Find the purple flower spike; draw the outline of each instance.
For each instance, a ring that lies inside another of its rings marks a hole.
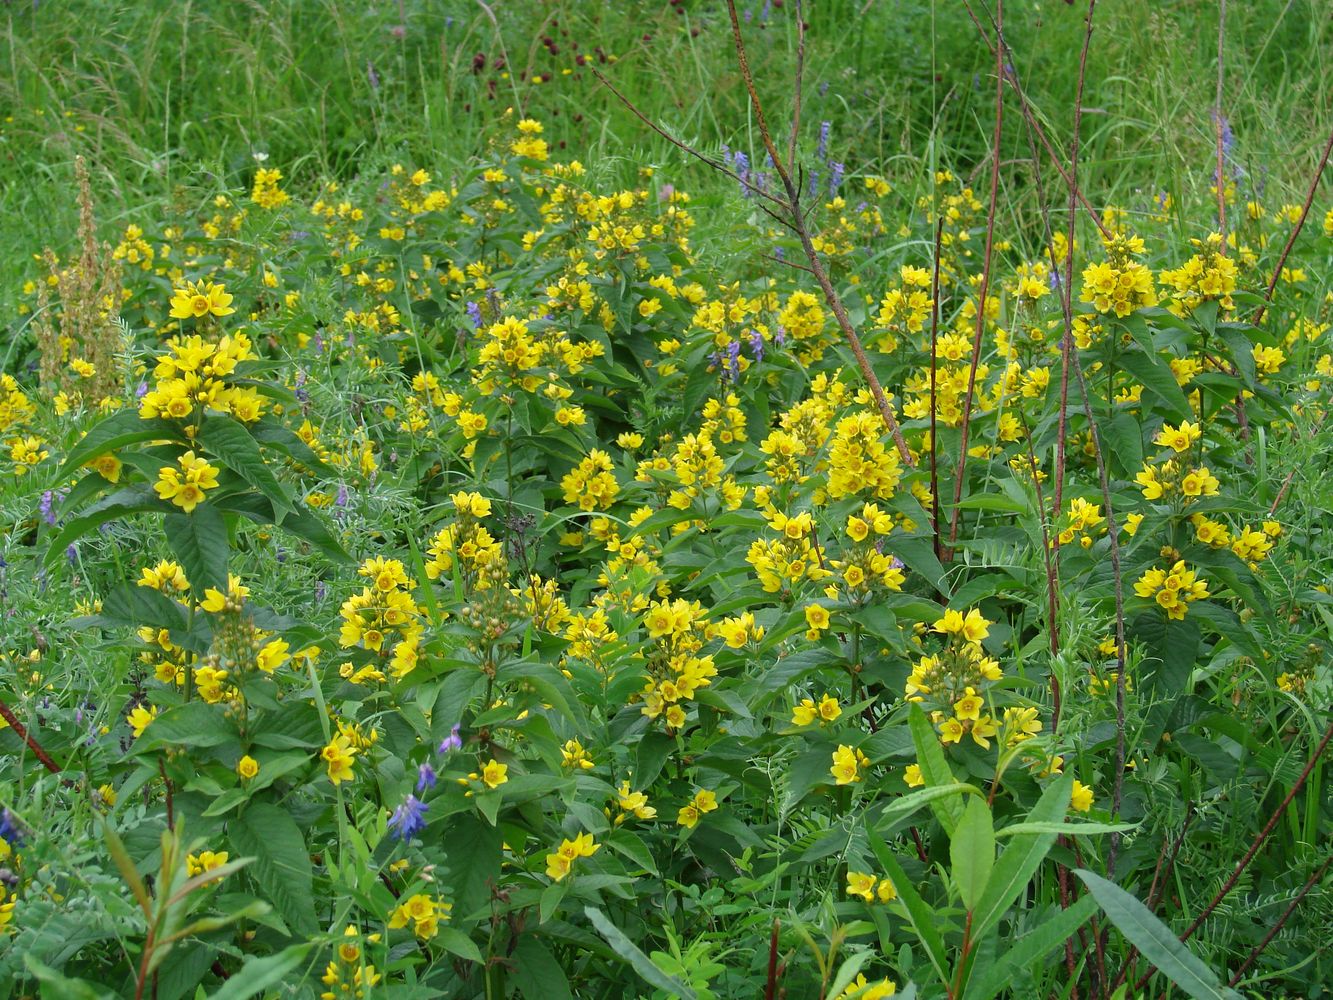
[[[427,806],[413,795],[408,795],[402,804],[393,813],[388,822],[388,826],[395,836],[404,842],[408,841],[426,827],[424,816]]]

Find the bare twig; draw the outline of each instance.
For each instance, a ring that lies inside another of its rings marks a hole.
[[[962,415],[960,447],[955,473],[953,505],[950,522],[949,545],[953,545],[957,538],[971,418],[987,308],[987,300],[991,275],[995,214],[997,205],[1000,165],[1000,147],[1003,121],[1004,62],[1002,45],[995,45],[996,75],[995,120],[991,152],[992,166],[982,273],[977,307],[970,368]],[[996,0],[996,29],[998,34],[1003,28],[1003,0]]]
[[[1216,145],[1216,189],[1219,233],[1223,238],[1218,252],[1225,257],[1227,251],[1226,206],[1224,175],[1224,142],[1222,106],[1224,75],[1224,48],[1226,13],[1226,0],[1219,0],[1219,18],[1217,48],[1217,64],[1216,97],[1214,115],[1214,125]]]
[[[1333,133],[1330,134],[1318,166],[1311,181],[1300,216],[1289,236],[1266,290],[1263,303],[1259,307],[1251,321],[1256,326],[1261,322],[1272,298],[1275,288],[1292,248],[1308,217],[1319,182],[1333,152]]]
[[[1071,178],[1062,161],[1034,114],[1031,105],[1014,69],[1012,52],[1001,36],[999,44],[1004,49],[1008,63],[1006,70],[1006,80],[1019,99],[1020,109],[1030,129],[1041,143],[1049,158],[1067,187],[1073,186],[1079,202],[1103,236],[1108,238],[1111,234],[1102,221],[1100,215],[1075,184],[1071,184]],[[989,50],[994,53],[996,43],[992,42],[974,13],[968,0],[962,0],[970,18],[979,31]]]
[[[1069,372],[1072,343],[1072,286],[1076,209],[1078,157],[1081,132],[1082,103],[1087,61],[1093,29],[1094,0],[1089,0],[1084,37],[1080,58],[1075,99],[1073,131],[1071,144],[1069,180],[1069,201],[1066,236],[1066,250],[1061,287],[1063,314],[1070,319],[1065,325],[1061,346],[1061,378],[1056,460],[1052,518],[1058,518],[1062,508],[1066,458]],[[1056,544],[1058,555],[1059,539],[1057,533]]]
[[[940,535],[940,515],[937,459],[938,453],[937,422],[937,360],[941,248],[943,220],[940,216],[936,221],[936,227],[933,251],[933,262],[930,345],[931,354],[930,367],[930,432],[929,475],[932,510],[934,549],[937,559],[944,560],[944,549]]]
[[[1227,895],[1231,892],[1250,863],[1263,845],[1294,798],[1302,788],[1333,737],[1333,724],[1331,722],[1299,777],[1235,867],[1228,879],[1180,937],[1181,942],[1188,941]],[[1141,989],[1151,975],[1153,970],[1149,970],[1133,987],[1136,992]]]
[[[1253,950],[1229,981],[1228,985],[1234,987],[1281,930],[1305,896],[1323,875],[1333,861],[1333,854],[1317,868],[1291,901],[1289,905],[1262,940]]]
[[[793,99],[793,112],[788,144],[788,167],[793,167],[796,162],[796,148],[800,125],[802,106],[803,75],[805,54],[805,27],[801,0],[796,0],[795,10],[797,25],[797,48]]]

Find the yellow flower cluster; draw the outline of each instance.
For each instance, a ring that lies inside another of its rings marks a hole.
[[[595,448],[573,469],[562,478],[561,485],[565,502],[577,505],[582,511],[606,510],[613,504],[619,492],[619,485],[612,471],[613,465],[610,456],[604,451]]]
[[[806,698],[793,706],[791,722],[795,725],[803,727],[808,726],[818,720],[821,725],[833,722],[842,715],[841,707],[835,696],[825,693],[817,703],[811,698]]]
[[[387,923],[388,928],[392,930],[403,928],[411,925],[414,935],[420,940],[430,940],[437,935],[440,922],[448,922],[453,905],[427,894],[417,893],[398,904],[393,910]]]
[[[1178,494],[1182,503],[1187,505],[1203,497],[1218,496],[1220,482],[1205,465],[1190,470],[1173,460],[1168,460],[1155,467],[1148,461],[1134,479],[1140,486],[1144,498],[1150,501],[1169,499]]]
[[[839,558],[831,559],[829,565],[839,574],[853,601],[863,601],[878,584],[891,591],[900,591],[905,579],[902,562],[881,551],[882,539],[890,533],[894,526],[893,517],[879,508],[876,504],[866,503],[859,513],[848,515],[846,533],[853,544],[842,552]]]
[[[218,487],[218,469],[188,450],[178,460],[179,468],[165,465],[159,469],[159,477],[154,488],[160,498],[180,507],[186,514],[190,514],[205,498],[206,491]]]
[[[256,171],[251,194],[251,201],[265,209],[272,209],[280,207],[289,201],[289,195],[281,190],[279,185],[283,177],[281,170],[269,168],[261,168]]]
[[[1148,569],[1134,585],[1134,591],[1139,597],[1152,599],[1166,611],[1169,619],[1182,620],[1185,616],[1188,604],[1210,597],[1206,581],[1198,578],[1194,571],[1187,569],[1183,560],[1177,560],[1168,570],[1157,567]]]
[[[813,518],[808,511],[791,518],[770,506],[762,510],[778,537],[773,539],[758,538],[752,542],[746,557],[766,592],[774,593],[790,588],[804,579],[815,581],[826,579],[832,573],[820,565],[821,557],[813,542]]]
[[[1092,503],[1082,498],[1074,498],[1070,503],[1066,516],[1066,523],[1058,535],[1059,545],[1071,545],[1077,539],[1081,547],[1086,549],[1090,547],[1097,536],[1106,533],[1105,520],[1098,504]]]
[[[846,875],[847,887],[847,894],[861,899],[867,903],[872,903],[877,900],[882,903],[887,903],[897,898],[897,892],[891,880],[887,877],[879,878],[872,874],[853,871],[848,871]]]
[[[374,996],[381,977],[372,964],[364,962],[358,929],[353,925],[347,925],[343,939],[336,949],[336,959],[329,962],[320,981],[330,989],[320,993],[320,1000],[364,1000],[368,996]],[[368,935],[367,940],[375,944],[381,939],[379,934]]]
[[[863,780],[863,771],[870,766],[870,760],[860,749],[841,743],[833,753],[830,772],[839,786],[858,783]]]
[[[159,357],[154,373],[155,385],[142,398],[139,412],[142,418],[194,419],[209,409],[228,414],[243,422],[250,423],[259,419],[264,410],[264,399],[254,387],[229,384],[227,379],[235,374],[238,363],[254,359],[250,340],[243,334],[222,337],[217,343],[207,342],[197,335],[184,338],[174,338],[168,342],[169,353]]]
[[[881,415],[877,412],[864,410],[838,420],[830,449],[828,491],[830,497],[836,499],[867,493],[870,498],[885,500],[892,498],[901,476],[900,458],[895,448],[884,444],[883,440],[887,435]]]
[[[1157,298],[1151,269],[1133,258],[1145,252],[1142,238],[1114,233],[1103,242],[1109,258],[1105,261],[1088,265],[1083,272],[1082,301],[1092,304],[1099,313],[1113,313],[1118,317],[1127,316],[1138,308],[1155,305]]]
[[[581,858],[592,857],[602,846],[594,842],[592,835],[588,833],[579,833],[574,840],[564,839],[556,851],[546,855],[546,873],[555,882],[561,881],[570,874],[574,862]]]
[[[970,734],[978,746],[989,747],[988,740],[998,732],[999,725],[992,715],[984,711],[985,701],[980,693],[990,684],[1001,679],[1002,673],[999,663],[986,655],[980,643],[988,636],[991,623],[975,608],[963,613],[954,609],[946,610],[932,627],[932,631],[945,637],[945,646],[937,653],[924,655],[917,662],[906,683],[904,696],[910,701],[930,701],[942,707],[932,712],[932,720],[940,727],[943,742],[958,742],[964,734]]]
[[[377,655],[381,663],[387,661],[393,675],[401,679],[416,667],[418,655],[418,646],[423,629],[422,611],[409,592],[416,584],[408,578],[401,561],[375,557],[365,560],[358,572],[369,579],[371,584],[343,602],[340,611],[343,622],[340,632],[340,645],[345,648],[358,646]]]
[[[711,655],[700,655],[705,642],[713,636],[714,631],[700,603],[678,599],[651,603],[643,620],[650,642],[645,652],[648,679],[639,695],[643,702],[642,714],[651,719],[663,717],[669,729],[678,731],[685,725],[687,717],[683,703],[693,699],[698,688],[708,686],[717,672]]]
[[[691,829],[696,826],[702,816],[717,809],[718,805],[715,792],[705,789],[699,789],[688,803],[680,808],[677,819],[678,825]]]
[[[1213,232],[1204,240],[1194,239],[1190,242],[1199,251],[1179,268],[1162,270],[1160,277],[1163,286],[1169,288],[1171,300],[1168,306],[1175,315],[1186,316],[1205,300],[1217,300],[1223,310],[1230,310],[1235,307],[1231,295],[1235,291],[1238,272],[1236,261],[1224,254],[1222,236]]]
[[[503,548],[481,521],[492,513],[491,502],[479,494],[462,491],[451,496],[456,519],[437,532],[431,541],[428,551],[429,559],[425,564],[426,575],[433,581],[457,569],[465,587],[481,591],[491,589],[505,573]]]

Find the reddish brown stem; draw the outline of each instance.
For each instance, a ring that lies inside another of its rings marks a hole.
[[[774,917],[771,933],[769,952],[768,970],[764,996],[766,1000],[775,1000],[777,994],[779,933],[780,923],[778,919]]]
[[[1298,892],[1289,905],[1264,938],[1254,949],[1229,981],[1228,985],[1234,987],[1281,930],[1298,906],[1303,898],[1323,875],[1333,860],[1331,855],[1313,872],[1311,876]]]
[[[1294,798],[1299,792],[1323,754],[1333,736],[1333,723],[1330,724],[1317,747],[1312,754],[1298,779],[1279,805],[1221,888],[1180,937],[1181,942],[1187,941],[1206,920],[1226,896],[1232,891],[1249,864],[1264,844]],[[1151,969],[1134,986],[1135,991],[1140,990],[1153,973]]]
[[[1069,203],[1066,236],[1066,250],[1061,288],[1061,301],[1064,315],[1069,318],[1065,325],[1061,345],[1061,375],[1056,467],[1053,491],[1053,520],[1059,517],[1062,507],[1066,460],[1070,358],[1072,347],[1072,281],[1076,214],[1077,174],[1081,129],[1082,105],[1087,60],[1093,29],[1094,0],[1089,0],[1085,23],[1085,32],[1080,58],[1076,89],[1069,175]],[[1057,533],[1056,544],[1058,557],[1059,538]]]
[[[1222,105],[1224,74],[1224,47],[1226,12],[1226,0],[1219,0],[1219,19],[1217,49],[1217,74],[1214,118],[1216,149],[1216,189],[1219,232],[1223,240],[1218,252],[1225,257],[1227,251],[1226,206],[1224,171],[1224,151]]]
[[[1330,133],[1329,139],[1324,148],[1321,159],[1310,184],[1298,221],[1290,233],[1279,260],[1266,289],[1263,303],[1257,310],[1251,321],[1256,326],[1260,323],[1271,301],[1275,288],[1292,248],[1308,217],[1319,182],[1333,152],[1333,133]]]
[[[995,217],[997,205],[1000,167],[1000,144],[1002,139],[1004,74],[1003,46],[995,45],[996,57],[995,121],[991,151],[992,165],[982,273],[977,307],[970,368],[962,415],[959,455],[955,470],[953,509],[950,521],[949,544],[951,548],[957,539],[972,409],[975,396],[975,386],[980,360],[987,307],[987,300],[991,275]],[[1003,27],[1003,0],[996,0],[996,31],[1001,34]]]
[[[6,703],[0,699],[0,715],[14,732],[32,751],[34,755],[47,770],[54,774],[61,773],[62,769],[20,722]]]
[[[937,361],[941,248],[943,217],[937,219],[934,246],[932,289],[930,384],[930,441],[929,464],[930,488],[932,505],[934,548],[937,559],[944,560],[944,550],[939,530],[940,521],[939,490],[937,460],[938,454],[937,423]]]

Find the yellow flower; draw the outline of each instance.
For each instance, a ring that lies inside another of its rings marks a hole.
[[[493,789],[507,782],[507,766],[491,758],[481,770],[481,779],[488,788]]]
[[[854,997],[858,1000],[883,1000],[896,994],[896,984],[886,978],[872,984],[863,973],[858,973],[856,977],[835,1000],[849,1000]]]
[[[159,478],[154,488],[162,500],[169,500],[189,514],[204,500],[206,491],[218,486],[218,470],[203,459],[197,457],[193,451],[188,451],[179,458],[179,470],[171,466],[162,466],[159,471]]]
[[[225,852],[202,851],[197,855],[191,854],[187,856],[187,872],[190,878],[220,867],[228,862],[229,854]]]
[[[832,755],[832,761],[830,772],[839,786],[861,782],[862,778],[861,770],[869,766],[869,760],[863,752],[848,745],[839,745]]]
[[[1080,812],[1089,812],[1094,802],[1092,789],[1075,779],[1070,801],[1070,807]]]
[[[679,810],[677,823],[691,829],[696,825],[701,816],[718,808],[716,796],[713,791],[704,789],[697,791],[690,802]]]
[[[233,297],[226,292],[223,285],[213,283],[191,282],[180,288],[175,289],[171,301],[171,317],[178,319],[201,318],[208,315],[220,317],[232,314],[236,311],[230,307]]]
[[[820,605],[814,604],[806,607],[804,614],[809,627],[812,631],[829,629],[830,617],[828,610]]]
[[[341,733],[321,750],[321,758],[326,762],[330,781],[335,785],[353,778],[352,763],[358,750],[351,746],[350,737]]]
[[[237,765],[236,769],[238,774],[242,779],[247,780],[253,779],[258,773],[260,769],[259,762],[247,754],[241,758]]]
[[[903,778],[908,787],[922,787],[925,783],[924,777],[918,764],[912,764],[905,767],[903,775]]]
[[[258,653],[256,662],[259,669],[267,673],[272,673],[279,666],[286,662],[289,657],[289,647],[287,642],[279,638],[266,644]]]
[[[846,877],[848,895],[858,897],[869,903],[873,902],[876,877],[871,874],[848,871]]]
[[[158,711],[157,706],[148,706],[138,705],[130,712],[127,720],[131,726],[134,738],[139,738],[150,723],[157,717]]]

